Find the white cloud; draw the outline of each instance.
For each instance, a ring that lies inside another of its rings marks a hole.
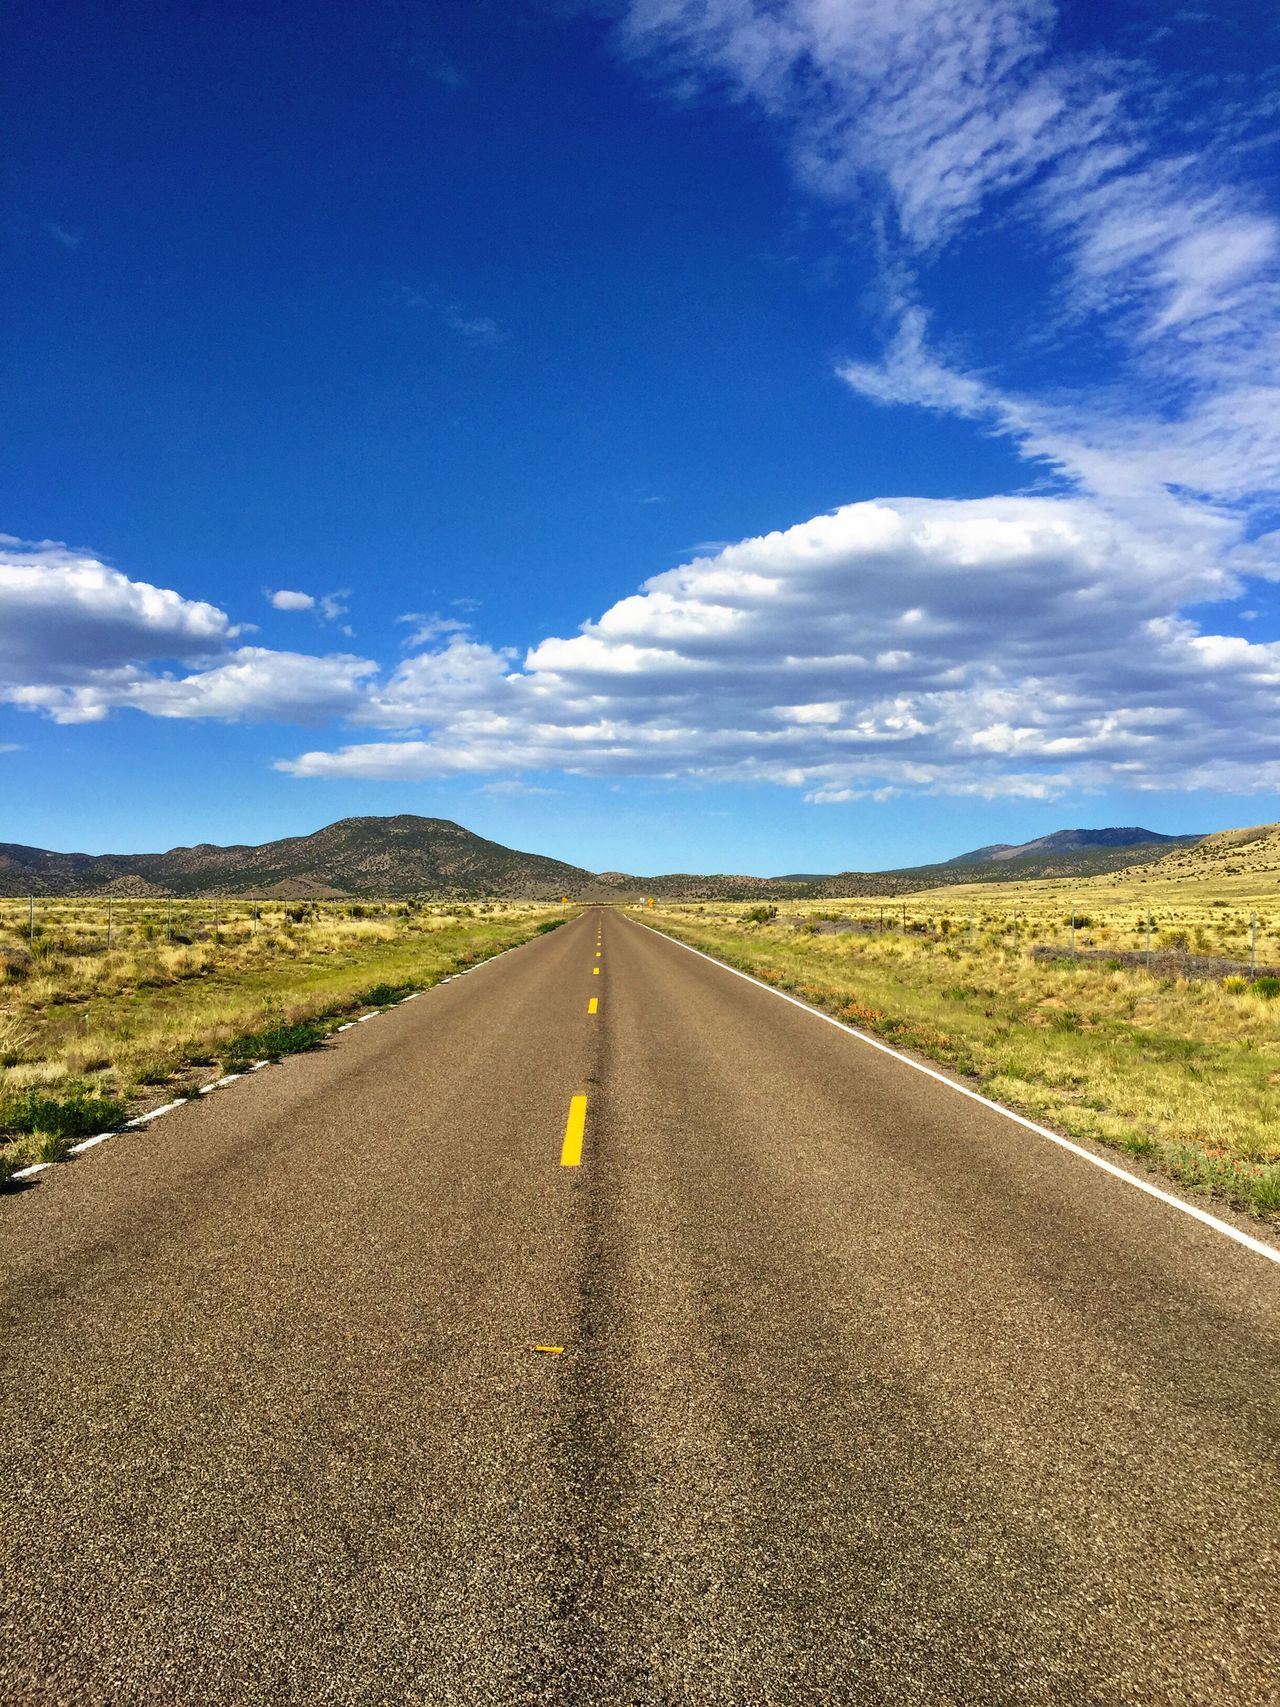
[[[313,725],[359,711],[365,683],[378,670],[374,662],[345,655],[320,657],[245,646],[231,653],[225,662],[186,675],[158,674],[130,666],[88,672],[75,684],[44,682],[11,686],[5,696],[19,708],[42,711],[62,724],[98,722],[117,709],[132,709],[165,719],[214,719],[228,721],[276,721]]]
[[[405,649],[410,650],[427,646],[434,640],[449,635],[467,633],[471,624],[463,620],[444,617],[436,613],[410,612],[396,618],[399,623],[412,625],[411,632],[404,642]],[[455,606],[475,605],[476,601],[454,600]]]
[[[1234,596],[1238,584],[1220,560],[1232,529],[1188,505],[1173,528],[1153,535],[1084,498],[1027,497],[956,501],[900,499],[853,505],[785,531],[749,540],[657,576],[571,637],[545,639],[516,668],[507,654],[455,635],[444,649],[409,659],[369,695],[356,720],[413,735],[300,755],[279,765],[296,776],[411,778],[516,770],[762,781],[804,789],[816,803],[903,791],[1040,798],[1121,779],[1130,787],[1176,786],[1193,773],[1212,787],[1280,761],[1280,647],[1203,633],[1177,614],[1181,606]],[[1236,770],[1213,772],[1226,753]]]
[[[887,296],[908,317],[883,376],[869,363],[848,364],[844,377],[871,396],[988,417],[1092,490],[1146,498],[1174,483],[1236,503],[1280,492],[1280,222],[1266,204],[1271,188],[1242,180],[1239,161],[1208,129],[1203,147],[1167,146],[1152,115],[1168,112],[1155,78],[1133,61],[1061,51],[1055,36],[1059,7],[1042,0],[629,0],[619,38],[629,53],[659,65],[680,94],[709,89],[754,104],[775,125],[805,186],[822,196],[859,203],[881,235]],[[1066,323],[1091,340],[1106,381],[1032,412],[994,379],[977,382],[935,360],[906,360],[913,340],[921,354],[913,269],[967,227],[997,223],[1015,267],[1031,239],[1055,284],[1040,319]]]
[[[226,614],[57,547],[9,548],[0,562],[0,698],[63,723],[95,722],[122,708],[165,719],[263,720],[377,730],[380,738],[317,748],[278,764],[293,775],[408,779],[447,775],[490,778],[501,793],[532,771],[759,782],[800,789],[816,803],[917,792],[1040,798],[1104,784],[1259,789],[1280,776],[1280,645],[1205,631],[1186,609],[1239,596],[1242,577],[1273,561],[1273,540],[1241,548],[1228,518],[1166,495],[1158,527],[1147,527],[1088,496],[884,500],[858,504],[691,560],[652,579],[571,636],[547,636],[520,658],[459,631],[454,618],[425,620],[432,644],[386,669],[355,654],[310,655],[241,644]]]
[[[482,346],[491,347],[504,341],[505,334],[497,322],[489,316],[466,313],[457,304],[448,304],[442,310],[442,319],[447,327],[468,342]]]
[[[175,592],[131,579],[87,553],[74,551],[56,542],[26,543],[0,534],[0,695],[6,683],[37,678],[54,682],[69,680],[86,670],[109,668],[130,662],[205,655],[221,651],[237,632],[224,612],[211,604],[187,599]]]
[[[502,779],[484,785],[482,790],[484,794],[506,798],[556,797],[562,792],[558,789],[529,784],[519,779]]]
[[[304,592],[281,589],[269,594],[270,603],[276,610],[292,612],[309,611],[315,609],[316,599],[311,595]]]
[[[347,655],[317,657],[232,644],[245,631],[217,607],[144,582],[135,581],[91,555],[51,542],[28,544],[0,535],[0,699],[23,709],[43,712],[59,723],[99,722],[115,709],[130,708],[164,718],[273,719],[309,724],[358,713],[377,664]],[[182,672],[157,667],[178,662]]]

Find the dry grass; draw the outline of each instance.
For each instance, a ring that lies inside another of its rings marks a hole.
[[[1070,1134],[1128,1150],[1184,1184],[1262,1216],[1280,1219],[1280,1003],[1244,979],[1157,978],[1138,968],[1032,955],[1036,942],[1068,948],[1070,908],[1056,883],[1018,885],[1019,935],[1014,947],[1012,914],[1016,899],[948,890],[908,898],[904,932],[901,903],[885,904],[886,931],[822,934],[817,912],[795,903],[769,922],[751,922],[747,904],[674,904],[644,915],[647,921],[862,1028],[967,1074],[990,1096]],[[1184,895],[1153,904],[1153,944],[1183,935],[1204,952],[1239,951],[1241,922],[1254,907],[1215,906],[1216,896]],[[1129,951],[1144,941],[1146,904],[1091,886],[1078,907],[1092,922],[1076,932],[1080,946]],[[879,922],[880,900],[825,905],[823,915]],[[1278,916],[1273,889],[1268,929]]]
[[[264,1038],[291,1039],[294,1048],[361,1005],[378,1005],[529,938],[562,911],[535,904],[452,906],[364,903],[334,905],[220,903],[215,932],[212,902],[176,908],[171,941],[165,904],[114,902],[108,949],[106,905],[89,901],[39,902],[34,936],[29,933],[27,904],[0,900],[0,1178],[28,1162],[54,1158],[76,1134],[112,1105],[131,1113],[209,1081]]]

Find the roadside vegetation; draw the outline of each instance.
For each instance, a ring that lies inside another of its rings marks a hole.
[[[31,1162],[58,1159],[76,1139],[117,1126],[126,1118],[253,1063],[316,1046],[349,1015],[387,1005],[563,922],[563,909],[530,903],[424,904],[183,902],[171,919],[167,903],[114,901],[109,912],[103,901],[40,899],[33,916],[26,901],[0,900],[0,1181]]]
[[[965,1076],[987,1095],[1068,1135],[1125,1150],[1186,1187],[1280,1224],[1280,979],[1262,970],[1280,960],[1280,902],[1274,875],[1223,894],[1168,885],[1125,888],[1122,875],[1081,884],[1046,882],[977,889],[934,891],[885,904],[880,899],[758,907],[722,903],[670,904],[643,913],[646,922],[899,1047],[921,1054]],[[1235,969],[1247,964],[1256,912],[1259,977]],[[1151,970],[1146,964],[1147,912],[1151,910]],[[1206,962],[1233,970],[1187,975]]]

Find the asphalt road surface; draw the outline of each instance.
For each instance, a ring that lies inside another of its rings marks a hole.
[[[967,1704],[1272,1703],[1280,1699],[1276,1468],[1279,1269],[1264,1257],[616,914],[593,912],[336,1040],[110,1142],[0,1198],[4,1361],[0,1376],[0,1701],[9,1704],[248,1703]]]

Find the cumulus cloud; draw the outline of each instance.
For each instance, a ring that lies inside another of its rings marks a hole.
[[[11,686],[6,696],[17,707],[44,712],[62,724],[98,722],[117,709],[131,709],[161,718],[236,721],[277,721],[313,725],[357,713],[363,698],[363,683],[378,670],[375,662],[345,655],[314,656],[245,646],[232,652],[225,662],[189,674],[157,673],[132,666],[88,672],[78,683],[34,683]]]
[[[1028,497],[957,501],[906,499],[855,504],[785,531],[745,541],[657,576],[573,636],[542,640],[517,667],[509,655],[454,635],[446,647],[408,660],[370,694],[355,719],[411,737],[350,744],[280,762],[294,776],[416,778],[520,769],[767,782],[803,789],[816,804],[902,791],[1045,798],[1069,788],[1122,780],[1130,788],[1179,785],[1190,775],[1213,787],[1280,773],[1280,646],[1203,633],[1179,612],[1184,606],[1233,597],[1239,585],[1221,559],[1231,526],[1187,504],[1175,529],[1152,535],[1086,498]],[[1227,753],[1234,769],[1214,771]]]
[[[726,546],[656,576],[570,636],[547,636],[521,658],[443,620],[413,617],[428,645],[388,667],[350,653],[317,656],[242,644],[225,612],[141,582],[64,547],[6,547],[0,577],[0,699],[66,724],[99,721],[119,709],[167,719],[268,720],[378,732],[280,760],[279,769],[303,777],[488,777],[501,792],[532,771],[772,783],[802,790],[816,805],[915,792],[1039,798],[1094,784],[1262,789],[1280,781],[1280,645],[1205,631],[1187,611],[1232,598],[1272,549],[1265,539],[1242,551],[1227,518],[1169,495],[1162,527],[1150,530],[1085,495],[948,500],[897,499],[855,504],[788,529]]]
[[[268,595],[272,607],[280,611],[301,612],[314,610],[316,603],[315,598],[308,593],[283,589],[272,592]]]
[[[98,722],[115,709],[130,708],[165,718],[276,719],[308,724],[357,713],[377,664],[343,654],[318,657],[233,644],[245,631],[214,605],[130,578],[91,555],[51,542],[31,544],[0,535],[0,699],[63,723]],[[182,670],[160,668],[172,662]]]
[[[92,556],[53,542],[28,543],[0,535],[0,683],[36,677],[53,682],[71,679],[87,669],[106,669],[136,661],[214,654],[222,650],[237,632],[226,614],[212,604],[184,598],[176,592],[131,579]]]

